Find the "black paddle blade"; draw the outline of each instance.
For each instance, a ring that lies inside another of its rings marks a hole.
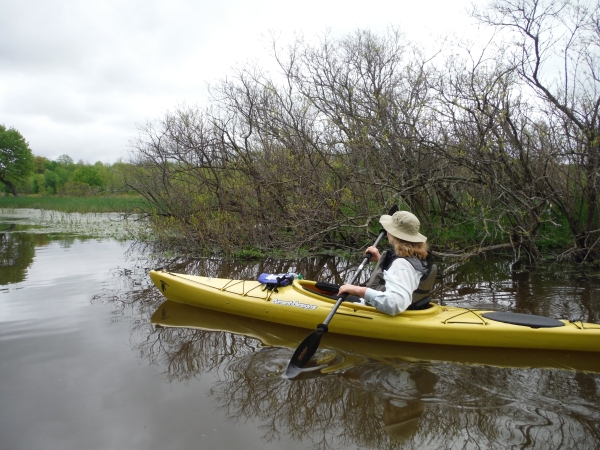
[[[294,378],[309,361],[314,355],[319,346],[322,337],[325,332],[327,332],[327,325],[320,324],[317,329],[305,338],[298,347],[292,357],[286,371],[286,376],[289,378]]]

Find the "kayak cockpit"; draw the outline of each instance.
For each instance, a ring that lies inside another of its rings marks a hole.
[[[307,280],[300,280],[296,279],[293,283],[294,289],[305,295],[309,295],[314,298],[331,302],[332,306],[337,300],[337,294],[339,286],[331,283]],[[417,316],[434,314],[439,312],[440,306],[435,303],[429,303],[427,307],[417,310],[407,310],[399,315]],[[351,300],[343,303],[346,306],[351,307],[357,310],[375,311],[380,312],[372,306],[354,302]],[[386,315],[384,312],[379,313]]]

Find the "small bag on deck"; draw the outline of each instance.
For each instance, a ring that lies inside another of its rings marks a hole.
[[[292,284],[295,278],[302,279],[302,275],[294,273],[289,272],[282,274],[271,274],[263,273],[258,276],[258,281],[266,286],[262,290],[273,290],[278,293],[277,287],[283,287],[288,286]]]

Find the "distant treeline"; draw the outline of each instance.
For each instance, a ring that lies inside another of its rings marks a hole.
[[[212,103],[206,108],[182,107],[141,130],[126,183],[144,197],[159,241],[167,246],[200,253],[253,251],[337,249],[356,248],[370,243],[379,229],[377,218],[395,203],[414,212],[421,220],[423,231],[437,251],[475,254],[494,248],[509,248],[532,261],[550,255],[561,260],[600,261],[600,16],[597,2],[498,0],[482,11],[471,11],[489,37],[484,43],[440,43],[440,52],[425,52],[394,29],[381,36],[363,30],[339,39],[326,36],[316,43],[298,40],[282,50],[274,43],[273,56],[281,71],[273,76],[259,66],[246,66],[212,88]]]
[[[129,164],[121,162],[110,164],[99,162],[91,164],[80,161],[75,163],[69,155],[63,155],[54,160],[41,156],[33,156],[33,171],[26,178],[19,180],[16,186],[20,194],[56,195],[65,196],[87,196],[101,194],[113,194],[128,193],[123,182],[125,172]],[[5,194],[11,193],[10,187],[1,185]]]

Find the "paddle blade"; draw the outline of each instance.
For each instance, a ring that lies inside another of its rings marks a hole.
[[[317,329],[305,338],[298,347],[292,357],[286,371],[286,376],[289,378],[294,378],[309,361],[314,355],[319,346],[323,334],[327,331],[327,325],[320,324]]]

